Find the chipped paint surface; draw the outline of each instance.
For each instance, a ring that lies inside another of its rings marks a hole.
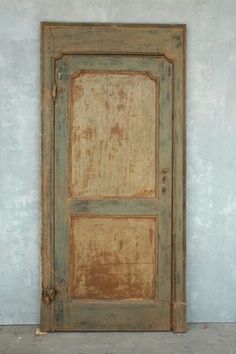
[[[157,134],[155,130],[157,116],[157,81],[142,73],[123,73],[95,72],[80,72],[71,82],[71,115],[70,119],[71,139],[71,189],[70,193],[74,197],[86,198],[117,197],[154,197],[156,193],[156,156],[155,147]]]
[[[1,22],[0,40],[1,44],[0,65],[1,70],[0,83],[1,98],[0,105],[0,167],[0,206],[1,240],[0,257],[1,261],[0,274],[0,323],[39,323],[39,254],[40,250],[39,231],[39,163],[40,159],[39,144],[40,111],[39,104],[39,21],[85,21],[172,23],[186,23],[188,27],[187,64],[187,113],[188,123],[187,146],[188,182],[187,194],[188,278],[188,321],[236,321],[236,236],[236,186],[235,182],[236,160],[236,118],[236,24],[236,1],[194,0],[148,0],[144,1],[136,0],[86,0],[61,0],[60,5],[54,0],[0,0],[0,12]]]
[[[71,224],[71,245],[70,294],[72,298],[77,298],[85,300],[132,300],[155,299],[156,259],[156,246],[155,242],[156,224],[156,218],[105,217],[72,217]]]

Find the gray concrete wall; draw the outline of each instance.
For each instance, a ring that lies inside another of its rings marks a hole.
[[[0,259],[0,324],[26,324],[39,322],[39,285],[40,239],[39,215],[40,155],[39,148],[40,132],[39,25],[40,21],[114,22],[161,23],[186,23],[188,28],[187,75],[187,91],[188,95],[187,110],[187,207],[188,265],[187,269],[188,287],[188,320],[193,322],[204,321],[236,321],[236,129],[236,4],[235,0],[90,0],[0,0],[0,90],[1,94],[0,107],[0,229],[1,238]]]

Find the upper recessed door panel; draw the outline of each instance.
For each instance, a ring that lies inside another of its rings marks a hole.
[[[90,71],[82,71],[71,81],[71,154],[72,158],[71,171],[71,196],[93,198],[110,197],[114,198],[127,197],[155,197],[155,184],[156,154],[155,150],[156,138],[155,128],[158,100],[158,81],[150,77],[148,73],[134,72]]]

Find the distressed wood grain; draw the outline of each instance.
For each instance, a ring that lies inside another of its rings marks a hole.
[[[54,237],[54,155],[54,105],[51,96],[52,85],[54,76],[54,69],[55,65],[54,60],[52,60],[51,54],[53,51],[53,39],[49,30],[41,26],[41,99],[42,103],[41,114],[41,275],[41,309],[40,313],[41,321],[41,331],[54,331],[54,304],[53,302],[49,304],[45,303],[43,295],[45,289],[54,289],[54,255],[53,251]]]
[[[158,81],[154,78],[147,74],[138,72],[90,71],[82,71],[73,78],[71,84],[71,131],[70,135],[71,173],[71,184],[70,196],[84,199],[93,198],[155,197],[156,191],[156,154],[155,147],[157,134],[156,129],[156,124],[158,88]]]
[[[156,218],[130,217],[76,217],[71,217],[70,226],[70,254],[71,258],[70,269],[70,294],[72,298],[88,300],[135,300],[154,299],[156,290],[155,288],[156,276]]]
[[[72,199],[68,198],[68,210],[71,215],[81,215],[85,214],[98,215],[131,215],[136,216],[140,215],[153,216],[159,214],[159,201],[156,199],[136,199],[134,200],[130,199],[106,200],[84,200]]]

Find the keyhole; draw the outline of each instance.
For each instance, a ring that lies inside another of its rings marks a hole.
[[[165,194],[167,190],[167,189],[164,185],[162,188],[162,194]]]
[[[167,179],[166,176],[163,176],[162,179],[162,183],[166,183]]]

